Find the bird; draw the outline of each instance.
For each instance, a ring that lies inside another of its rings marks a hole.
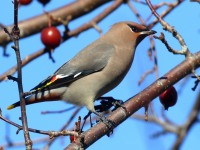
[[[65,63],[56,71],[45,79],[32,89],[30,90],[30,94],[25,97],[25,101],[26,105],[42,102],[50,101],[63,100],[68,103],[80,106],[84,106],[91,112],[104,119],[102,119],[104,123],[107,122],[103,115],[95,110],[94,105],[94,101],[103,95],[116,87],[122,81],[129,70],[133,61],[135,53],[136,48],[143,39],[148,36],[156,33],[157,31],[151,30],[144,26],[130,21],[124,21],[113,24],[107,32],[98,39],[93,42],[87,46],[77,54],[71,59]],[[19,101],[7,107],[8,110],[12,109],[21,105]]]

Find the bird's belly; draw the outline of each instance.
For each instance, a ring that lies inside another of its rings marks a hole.
[[[97,96],[96,94],[96,98],[100,97],[106,93],[110,91],[120,84],[123,79],[125,75],[126,74],[123,75],[122,73],[119,77],[118,75],[114,76],[116,75],[114,74],[111,75],[116,77],[113,78],[111,80],[107,80],[107,82],[103,82],[102,86],[99,90]]]
[[[79,95],[80,95],[81,90],[80,92],[80,90],[75,93],[79,92],[77,93],[80,93],[78,95],[76,94],[72,94],[72,92],[70,92],[74,89],[69,89],[71,90],[66,91],[64,95],[63,96],[62,100],[64,100],[66,102],[74,105],[81,106],[85,105],[84,100],[85,99],[78,96]],[[65,95],[67,96],[64,96]]]

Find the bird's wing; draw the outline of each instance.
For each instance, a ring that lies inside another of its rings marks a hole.
[[[85,76],[99,71],[103,69],[106,65],[109,59],[113,53],[114,52],[114,48],[112,45],[104,43],[101,44],[93,43],[80,52],[73,58],[69,61],[62,65],[55,73],[44,80],[31,90],[33,92],[41,91],[50,89],[60,87]]]

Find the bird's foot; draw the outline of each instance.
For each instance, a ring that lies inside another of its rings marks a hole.
[[[126,110],[126,108],[123,104],[125,103],[121,100],[116,100],[112,102],[112,104],[115,108],[111,111],[113,111],[120,107]]]
[[[113,130],[116,126],[116,124],[112,121],[108,119],[104,116],[103,115],[100,119],[100,121],[102,121],[109,129],[113,131]]]
[[[114,107],[114,109],[112,111],[116,110],[117,108],[121,107],[125,110],[127,109],[123,106],[124,102],[121,100],[114,99],[113,97],[100,97],[96,100],[101,100],[101,102],[100,102],[103,107],[104,105],[105,109],[110,109],[113,105]]]
[[[117,126],[115,123],[116,122],[112,122],[114,121],[108,119],[104,116],[101,114],[97,112],[92,112],[94,113],[99,117],[99,121],[96,122],[99,122],[100,121],[104,123],[108,128],[110,132],[106,135],[109,136],[113,133],[113,129]]]

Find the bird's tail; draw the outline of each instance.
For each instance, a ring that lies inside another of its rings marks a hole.
[[[10,110],[16,107],[20,106],[20,101],[19,101],[15,103],[13,103],[13,104],[8,106],[7,109],[8,110]]]
[[[28,105],[41,102],[50,101],[56,101],[61,99],[61,96],[64,90],[52,89],[54,90],[48,91],[47,91],[35,93],[25,98],[25,104]],[[10,110],[16,107],[20,106],[20,101],[19,101],[15,103],[14,103],[6,108],[8,109],[6,110]]]
[[[34,96],[32,95],[26,98],[25,99],[25,104],[27,105],[36,103],[45,101],[46,100],[37,97],[37,98]],[[19,101],[15,103],[14,103],[7,107],[7,110],[11,110],[12,109],[20,106],[20,101]]]
[[[30,96],[26,98],[25,99],[25,104],[28,105],[40,102],[43,102],[44,100],[37,98],[34,97],[36,96]],[[20,101],[19,101],[15,103],[14,103],[7,107],[7,110],[11,110],[12,109],[20,106]]]

